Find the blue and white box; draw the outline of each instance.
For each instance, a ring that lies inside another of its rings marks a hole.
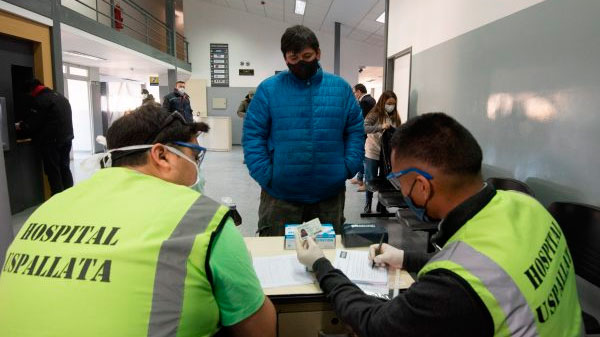
[[[334,230],[332,224],[322,224],[322,231],[317,236],[315,240],[318,246],[322,249],[336,249],[336,235]],[[285,236],[284,249],[289,250],[296,250],[295,233],[295,228],[301,224],[285,224]]]

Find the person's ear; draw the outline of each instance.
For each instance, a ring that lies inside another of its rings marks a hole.
[[[170,152],[161,144],[154,144],[152,148],[150,149],[149,160],[151,160],[153,164],[161,168],[170,168],[171,164],[171,159]]]
[[[320,58],[321,52],[319,47],[316,51],[316,58],[319,62],[320,60]]]
[[[415,188],[416,195],[418,195],[419,199],[419,201],[423,203],[428,199],[431,197],[432,191],[432,182],[423,176],[422,175],[418,175],[416,179],[417,181]]]

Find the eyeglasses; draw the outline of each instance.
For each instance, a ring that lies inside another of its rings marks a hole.
[[[200,166],[204,158],[207,149],[201,146],[195,144],[177,141],[176,141],[172,143],[179,146],[180,146],[189,148],[197,152],[198,152],[195,157],[195,160],[198,166]]]
[[[433,176],[426,172],[422,170],[415,168],[410,168],[396,172],[393,172],[387,175],[387,179],[396,189],[401,191],[401,186],[398,178],[403,175],[411,172],[415,172],[421,175],[427,179],[429,180],[433,179]]]

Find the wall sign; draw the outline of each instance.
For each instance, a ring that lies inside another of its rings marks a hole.
[[[229,87],[229,67],[228,48],[228,44],[220,44],[210,43],[210,53],[211,75],[211,86],[216,87]]]
[[[239,69],[239,76],[254,76],[254,69]]]
[[[159,77],[157,76],[150,76],[149,79],[150,86],[159,86]]]

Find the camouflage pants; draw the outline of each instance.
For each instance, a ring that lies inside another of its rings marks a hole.
[[[318,217],[323,224],[328,223],[333,225],[337,234],[341,234],[341,227],[344,222],[345,189],[338,194],[330,198],[314,204],[305,204],[285,201],[277,199],[268,194],[264,189],[261,193],[259,210],[258,231],[260,236],[284,236],[284,224],[300,224]]]

